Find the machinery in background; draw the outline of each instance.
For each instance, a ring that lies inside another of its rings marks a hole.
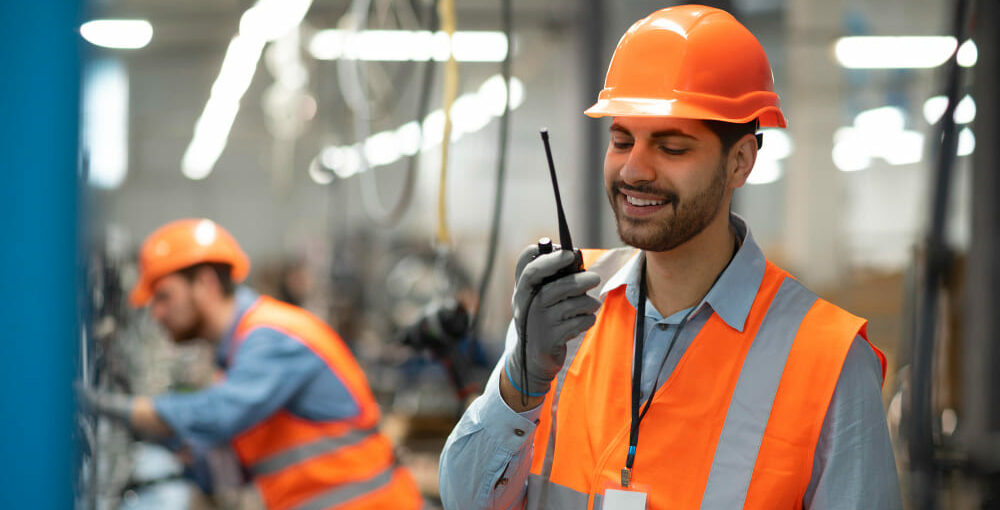
[[[396,385],[391,404],[393,410],[414,416],[436,416],[450,420],[460,416],[469,398],[479,394],[494,360],[484,352],[480,339],[471,329],[471,315],[478,306],[471,280],[453,252],[403,244],[390,252],[387,258],[390,268],[384,275],[385,316],[390,318],[384,338],[393,339],[392,344],[403,347],[406,353],[397,365]]]
[[[1000,178],[997,174],[997,153],[993,147],[975,151],[972,158],[972,240],[966,256],[954,252],[947,247],[945,227],[954,176],[957,133],[953,115],[966,81],[954,55],[948,65],[945,87],[949,104],[939,124],[936,152],[937,160],[932,186],[930,226],[912,275],[914,300],[908,305],[911,344],[904,350],[898,397],[902,409],[898,434],[905,447],[903,459],[910,476],[904,478],[904,490],[914,509],[1000,509],[1000,373],[995,369],[1000,362],[1000,269],[997,264],[1000,254]],[[974,129],[981,140],[996,140],[1000,115],[995,88],[1000,69],[999,5],[995,2],[956,1],[952,32],[959,42],[973,36],[981,51],[972,78],[972,91],[979,104]]]
[[[446,369],[459,401],[463,402],[480,392],[482,384],[471,376],[474,364],[472,354],[481,354],[473,351],[478,347],[475,338],[469,335],[470,318],[469,313],[462,304],[453,299],[448,299],[442,302],[431,303],[416,322],[402,330],[398,336],[400,342],[418,351],[425,350]],[[475,357],[481,359],[481,355]]]
[[[138,442],[127,428],[111,419],[94,415],[82,410],[77,413],[76,433],[80,454],[77,466],[76,499],[75,507],[82,510],[188,508],[192,497],[191,487],[181,479],[185,468],[162,446]],[[136,377],[142,366],[140,359],[147,351],[151,340],[156,336],[151,323],[125,303],[123,279],[131,267],[124,249],[111,232],[90,257],[86,279],[86,315],[81,322],[80,363],[77,384],[83,387],[93,387],[105,391],[130,393],[136,390]]]

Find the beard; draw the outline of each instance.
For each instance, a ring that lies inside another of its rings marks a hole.
[[[191,312],[189,319],[182,324],[168,325],[164,324],[165,328],[174,342],[179,343],[187,343],[201,338],[206,322],[204,314],[199,311],[192,299],[188,304],[188,308]]]
[[[617,230],[620,238],[624,243],[643,250],[657,252],[668,251],[683,244],[699,234],[709,225],[718,213],[722,205],[726,190],[726,178],[725,159],[719,165],[709,185],[689,198],[681,199],[677,193],[671,190],[659,189],[650,185],[632,186],[617,180],[610,185],[607,192],[616,221]],[[658,195],[667,201],[667,206],[673,208],[674,213],[666,218],[656,217],[637,218],[625,216],[621,210],[618,198],[621,189]]]
[[[170,332],[172,339],[177,343],[187,343],[200,338],[200,334],[204,321],[200,316],[199,318],[188,326],[180,330]]]

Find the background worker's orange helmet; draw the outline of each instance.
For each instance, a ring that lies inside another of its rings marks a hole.
[[[148,236],[141,246],[138,262],[139,268],[139,277],[130,295],[130,301],[133,307],[145,306],[152,296],[153,285],[161,278],[169,274],[200,263],[212,262],[229,264],[232,268],[231,275],[233,282],[238,283],[243,281],[249,273],[250,265],[249,259],[229,232],[211,220],[205,219],[184,219],[169,223],[161,227]]]
[[[598,101],[584,113],[591,117],[614,116],[664,116],[743,123],[758,119],[760,127],[786,127],[786,122],[780,108],[779,98],[773,89],[773,78],[767,57],[757,39],[728,12],[700,5],[683,5],[659,10],[633,24],[620,40],[610,63],[604,89],[600,92]]]

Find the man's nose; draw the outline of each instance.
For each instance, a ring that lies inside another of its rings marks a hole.
[[[630,184],[634,184],[654,181],[656,177],[655,169],[647,149],[637,143],[633,147],[620,171],[620,176],[623,182]]]

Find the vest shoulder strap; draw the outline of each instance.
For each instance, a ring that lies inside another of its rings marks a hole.
[[[240,345],[255,328],[269,328],[283,333],[305,345],[324,361],[339,378],[356,400],[362,411],[358,422],[364,424],[374,424],[378,417],[378,410],[364,373],[348,347],[335,331],[314,315],[303,309],[277,300],[267,296],[261,296],[244,315],[236,329],[230,357],[234,356]]]

